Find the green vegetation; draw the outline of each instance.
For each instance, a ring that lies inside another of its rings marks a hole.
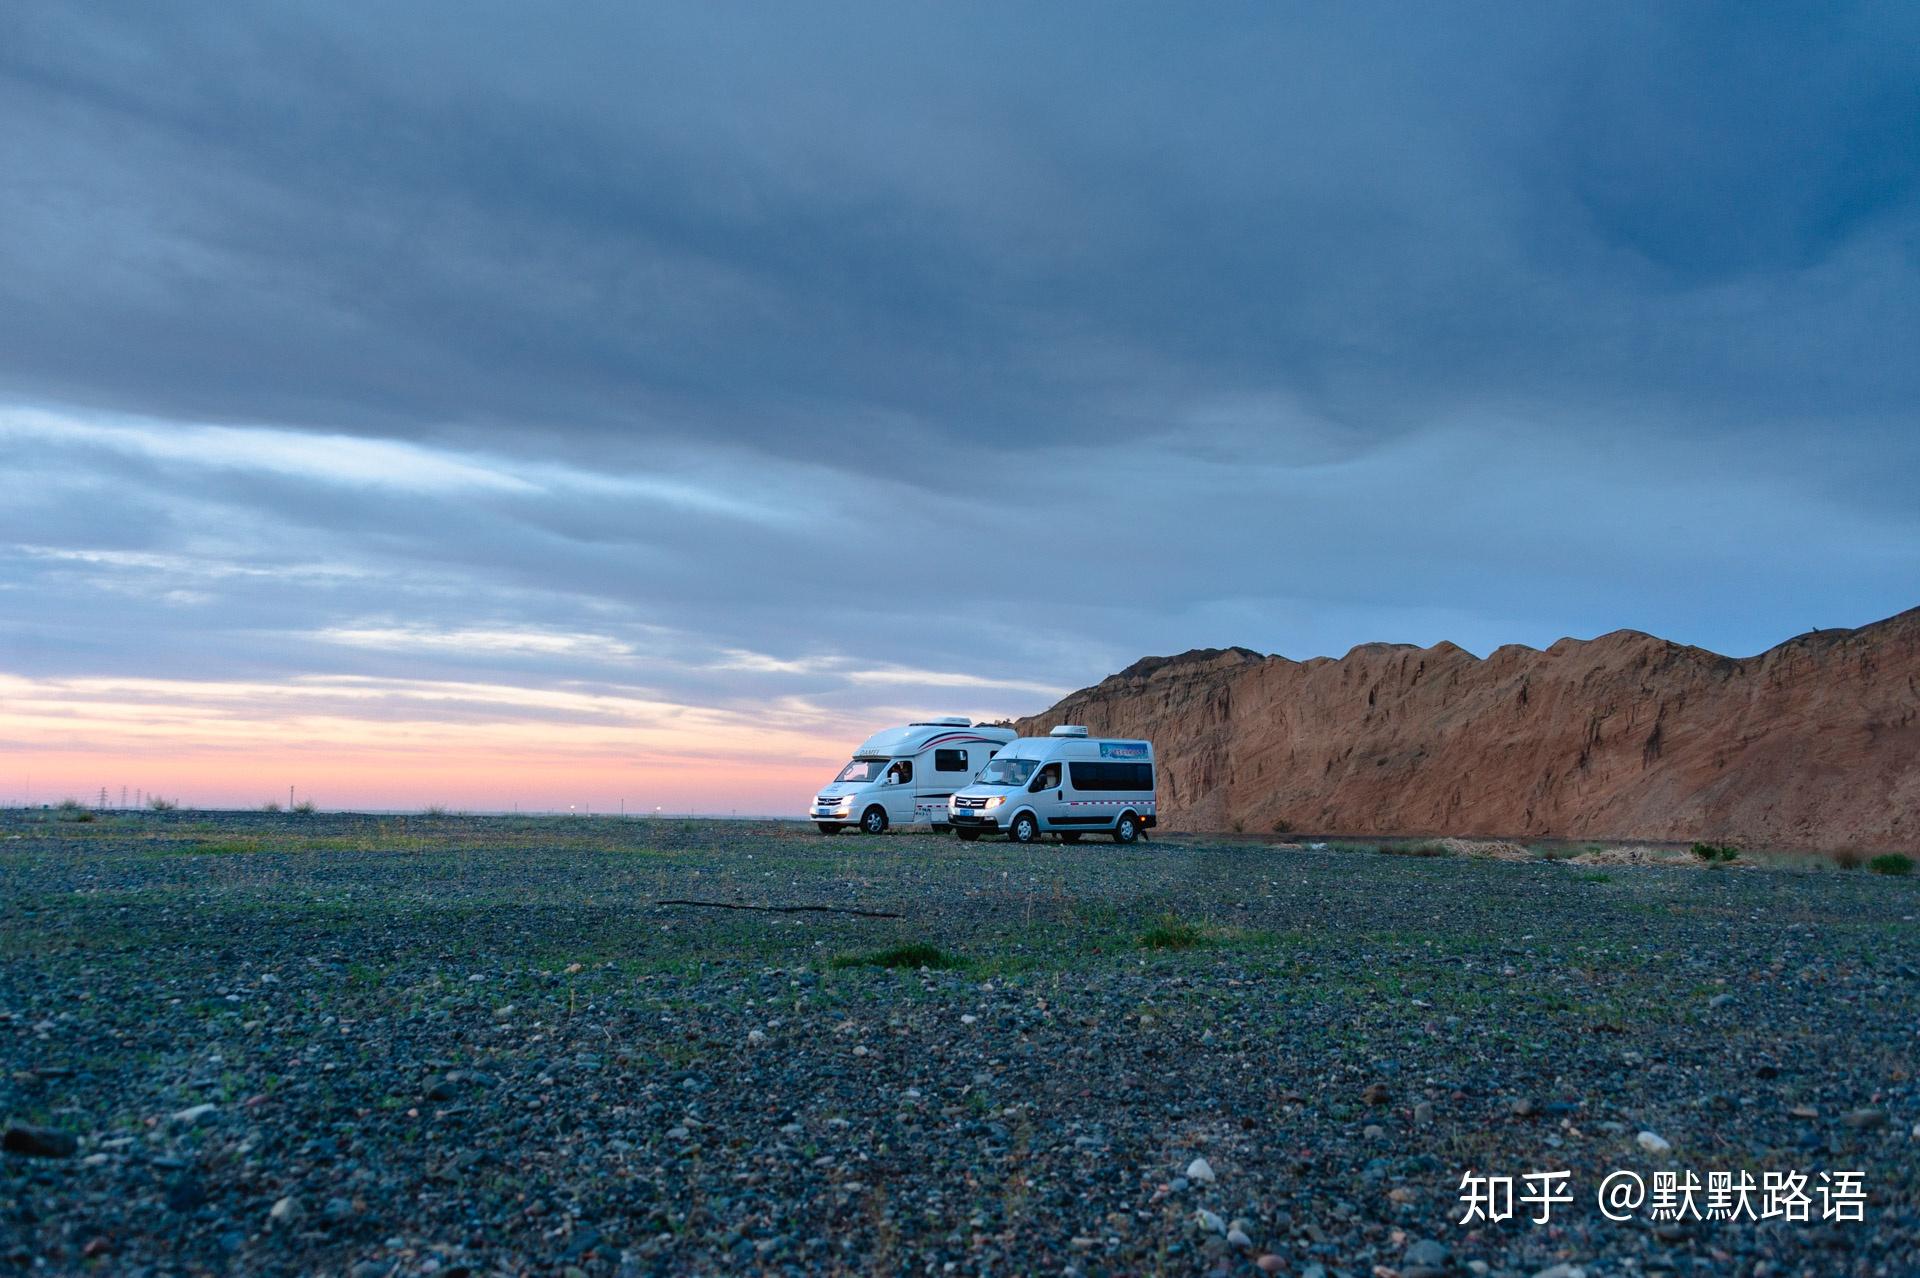
[[[1911,874],[1914,864],[1913,858],[1896,852],[1874,856],[1868,863],[1869,868],[1876,874],[1892,876],[1906,876]]]
[[[949,970],[966,966],[966,960],[958,956],[947,954],[929,943],[915,942],[865,954],[835,956],[830,965],[836,968],[870,966],[894,969],[920,969]]]
[[[1729,863],[1737,859],[1740,854],[1737,847],[1730,845],[1718,845],[1701,842],[1695,842],[1690,849],[1693,856],[1706,864]]]
[[[1164,916],[1142,933],[1138,940],[1139,948],[1166,950],[1189,950],[1205,945],[1208,939],[1205,929],[1199,925],[1170,914]]]
[[[165,812],[177,810],[178,802],[155,794],[148,799],[147,804],[150,809],[157,812]]]
[[[61,800],[55,807],[57,821],[81,823],[90,822],[96,819],[95,813],[87,809],[76,799],[69,797]]]
[[[1612,876],[1604,871],[1588,871],[1576,876],[1578,881],[1582,882],[1600,884],[1612,882]]]

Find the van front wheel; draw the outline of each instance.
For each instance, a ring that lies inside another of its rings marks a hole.
[[[861,830],[870,835],[877,835],[882,834],[888,829],[888,820],[884,809],[876,805],[866,810],[861,820]]]
[[[1037,841],[1040,832],[1036,818],[1030,813],[1023,812],[1016,817],[1009,828],[1008,837],[1012,842],[1027,844]]]
[[[971,829],[955,828],[954,832],[959,840],[969,842],[978,840],[980,836],[980,831],[976,829]]]
[[[1139,826],[1135,814],[1128,812],[1122,814],[1113,831],[1113,840],[1118,843],[1129,844],[1135,842],[1139,835]]]

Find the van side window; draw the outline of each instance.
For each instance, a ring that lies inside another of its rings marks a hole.
[[[1153,765],[1149,763],[1073,762],[1070,766],[1073,787],[1079,791],[1150,791],[1154,788]]]
[[[968,770],[968,753],[961,749],[936,749],[934,759],[934,767],[936,771],[947,772],[964,772]]]
[[[913,773],[911,761],[899,760],[890,765],[889,774],[896,783],[903,784],[911,782]]]
[[[1041,771],[1033,787],[1037,790],[1051,789],[1059,786],[1061,781],[1061,765],[1057,762],[1047,764]]]

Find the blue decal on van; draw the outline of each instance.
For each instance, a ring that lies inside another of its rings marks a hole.
[[[1126,743],[1100,742],[1100,755],[1104,758],[1146,758],[1148,746],[1144,743]]]

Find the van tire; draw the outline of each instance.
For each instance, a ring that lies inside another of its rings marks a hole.
[[[1008,829],[1008,841],[1024,844],[1030,844],[1038,841],[1040,834],[1038,820],[1031,812],[1022,812],[1014,818]]]
[[[867,809],[861,818],[860,827],[865,834],[878,835],[885,833],[888,827],[888,819],[884,808],[876,805]]]
[[[1061,832],[1058,836],[1062,843],[1077,843],[1082,837],[1081,832],[1075,831]]]
[[[1112,837],[1116,843],[1130,844],[1138,840],[1140,830],[1137,815],[1129,811],[1121,814],[1114,828]]]
[[[840,824],[828,822],[817,822],[819,831],[825,835],[830,835],[837,834],[842,828]]]
[[[976,829],[964,829],[955,827],[954,832],[959,840],[970,842],[979,840],[981,832]]]

